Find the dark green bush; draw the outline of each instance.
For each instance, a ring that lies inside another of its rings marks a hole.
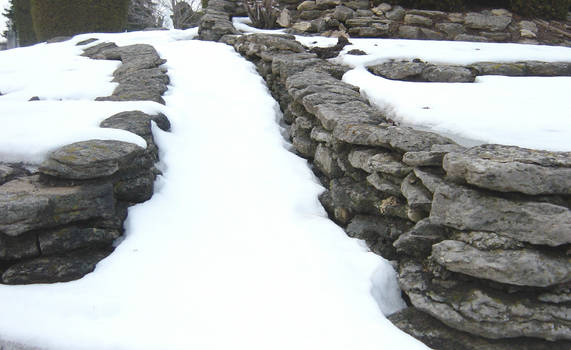
[[[12,7],[11,12],[8,17],[13,21],[13,28],[17,33],[20,46],[26,46],[34,44],[38,42],[34,30],[31,13],[31,5],[30,0],[12,0]]]
[[[45,40],[59,36],[69,36],[81,33],[94,32],[117,32],[125,30],[127,21],[127,16],[129,4],[129,0],[31,0],[32,7],[31,9],[35,32],[39,40]]]
[[[523,16],[534,17],[538,17],[550,19],[565,19],[567,15],[569,7],[571,3],[569,0],[510,0],[511,4],[511,10]]]

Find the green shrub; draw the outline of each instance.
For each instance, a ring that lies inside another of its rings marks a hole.
[[[510,0],[511,4],[511,10],[514,12],[523,16],[534,17],[538,17],[550,19],[565,19],[567,15],[569,7],[571,4],[570,0]]]
[[[465,2],[464,0],[391,0],[390,3],[394,5],[400,5],[406,8],[417,9],[439,10],[442,11],[457,11],[462,9]]]
[[[69,36],[81,33],[94,32],[117,32],[125,30],[127,21],[127,16],[129,4],[129,0],[31,0],[32,5],[31,10],[35,31],[38,39],[43,41],[58,36]]]
[[[13,22],[13,28],[17,33],[20,46],[26,46],[34,44],[38,42],[36,35],[34,31],[33,23],[31,13],[31,5],[30,0],[12,0],[12,6],[11,13],[8,14],[13,17],[9,17]]]

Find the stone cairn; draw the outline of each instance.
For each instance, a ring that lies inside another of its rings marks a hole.
[[[53,151],[39,167],[33,169],[22,164],[0,164],[0,274],[0,284],[22,284],[64,282],[80,278],[93,270],[98,262],[112,252],[114,242],[123,234],[123,224],[129,206],[149,200],[153,193],[153,183],[159,171],[153,166],[158,160],[158,148],[154,142],[151,127],[152,121],[165,131],[171,129],[167,117],[161,114],[152,116],[138,111],[129,111],[114,115],[101,122],[100,127],[128,130],[144,138],[148,144],[146,150],[132,143],[109,140],[91,140],[70,144]],[[111,96],[96,99],[102,101],[152,101],[164,103],[161,96],[167,89],[169,79],[165,69],[160,67],[165,62],[150,45],[135,45],[120,47],[112,43],[102,43],[86,49],[83,55],[95,59],[121,60],[122,64],[114,73],[114,81],[119,83]],[[77,45],[87,45],[96,39],[91,39]]]
[[[436,349],[497,349],[550,350],[571,348],[571,152],[549,152],[502,145],[483,145],[467,149],[438,134],[399,126],[387,119],[361,96],[358,88],[339,80],[348,69],[319,58],[289,35],[252,34],[245,36],[227,35],[219,38],[255,64],[281,108],[290,139],[296,152],[307,159],[327,190],[319,198],[332,219],[345,229],[349,236],[364,240],[373,252],[395,262],[399,284],[410,307],[389,317],[398,327]],[[472,81],[477,74],[542,75],[569,75],[570,62],[557,63],[527,62],[500,65],[486,62],[466,67],[440,66],[414,61],[410,62],[392,62],[368,68],[377,74],[396,79],[420,81]]]

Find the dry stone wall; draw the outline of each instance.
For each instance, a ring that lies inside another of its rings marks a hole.
[[[372,251],[397,262],[399,284],[410,307],[390,317],[397,326],[436,349],[567,349],[571,347],[571,153],[541,151],[501,145],[483,145],[467,149],[438,134],[399,126],[387,119],[360,96],[358,88],[340,81],[347,68],[320,59],[288,35],[253,34],[245,36],[225,36],[221,40],[235,47],[238,52],[254,63],[281,107],[291,142],[299,155],[308,159],[315,172],[327,189],[319,198],[331,217],[350,235],[365,241]]]
[[[148,200],[153,195],[153,182],[159,171],[153,166],[158,160],[158,149],[153,139],[151,123],[155,122],[162,130],[170,130],[170,123],[165,115],[148,115],[139,111],[127,111],[109,117],[101,123],[100,127],[127,130],[144,138],[148,144],[146,149],[127,142],[108,140],[91,140],[70,144],[53,151],[37,169],[20,164],[0,164],[0,272],[0,283],[9,284],[52,283],[77,279],[92,271],[97,263],[112,252],[114,242],[123,234],[123,224],[129,206]],[[165,62],[150,45],[135,45],[119,47],[112,43],[102,43],[84,50],[84,56],[96,59],[120,59],[122,63],[114,73],[115,81],[119,84],[111,96],[97,99],[103,101],[134,101],[145,100],[164,103],[161,96],[167,89],[169,78],[164,69],[159,66]],[[86,46],[92,40],[79,43]]]
[[[571,26],[569,21],[549,21],[523,18],[503,9],[484,10],[479,12],[456,13],[402,8],[385,3],[375,6],[368,0],[309,0],[305,1],[281,0],[280,4],[283,9],[278,23],[296,33],[318,33],[328,36],[348,35],[354,37],[398,38],[409,39],[448,40],[486,42],[516,42],[534,44],[538,43],[571,46]]]

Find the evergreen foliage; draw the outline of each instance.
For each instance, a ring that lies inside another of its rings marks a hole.
[[[32,7],[31,9],[34,27],[38,39],[43,41],[58,36],[67,36],[89,32],[118,32],[126,29],[128,9],[130,0],[31,0]]]
[[[131,0],[129,6],[128,18],[127,23],[127,30],[132,31],[158,27],[162,25],[161,20],[158,15],[157,5],[151,0]]]
[[[570,0],[510,0],[512,10],[517,13],[524,16],[547,18],[564,19],[566,18],[571,2]]]
[[[20,46],[28,46],[37,43],[36,35],[35,35],[30,8],[30,0],[10,0],[10,6],[4,11],[4,16],[9,19],[10,26],[7,31],[12,29],[15,30],[18,36]],[[3,36],[7,36],[7,32],[3,32]]]

